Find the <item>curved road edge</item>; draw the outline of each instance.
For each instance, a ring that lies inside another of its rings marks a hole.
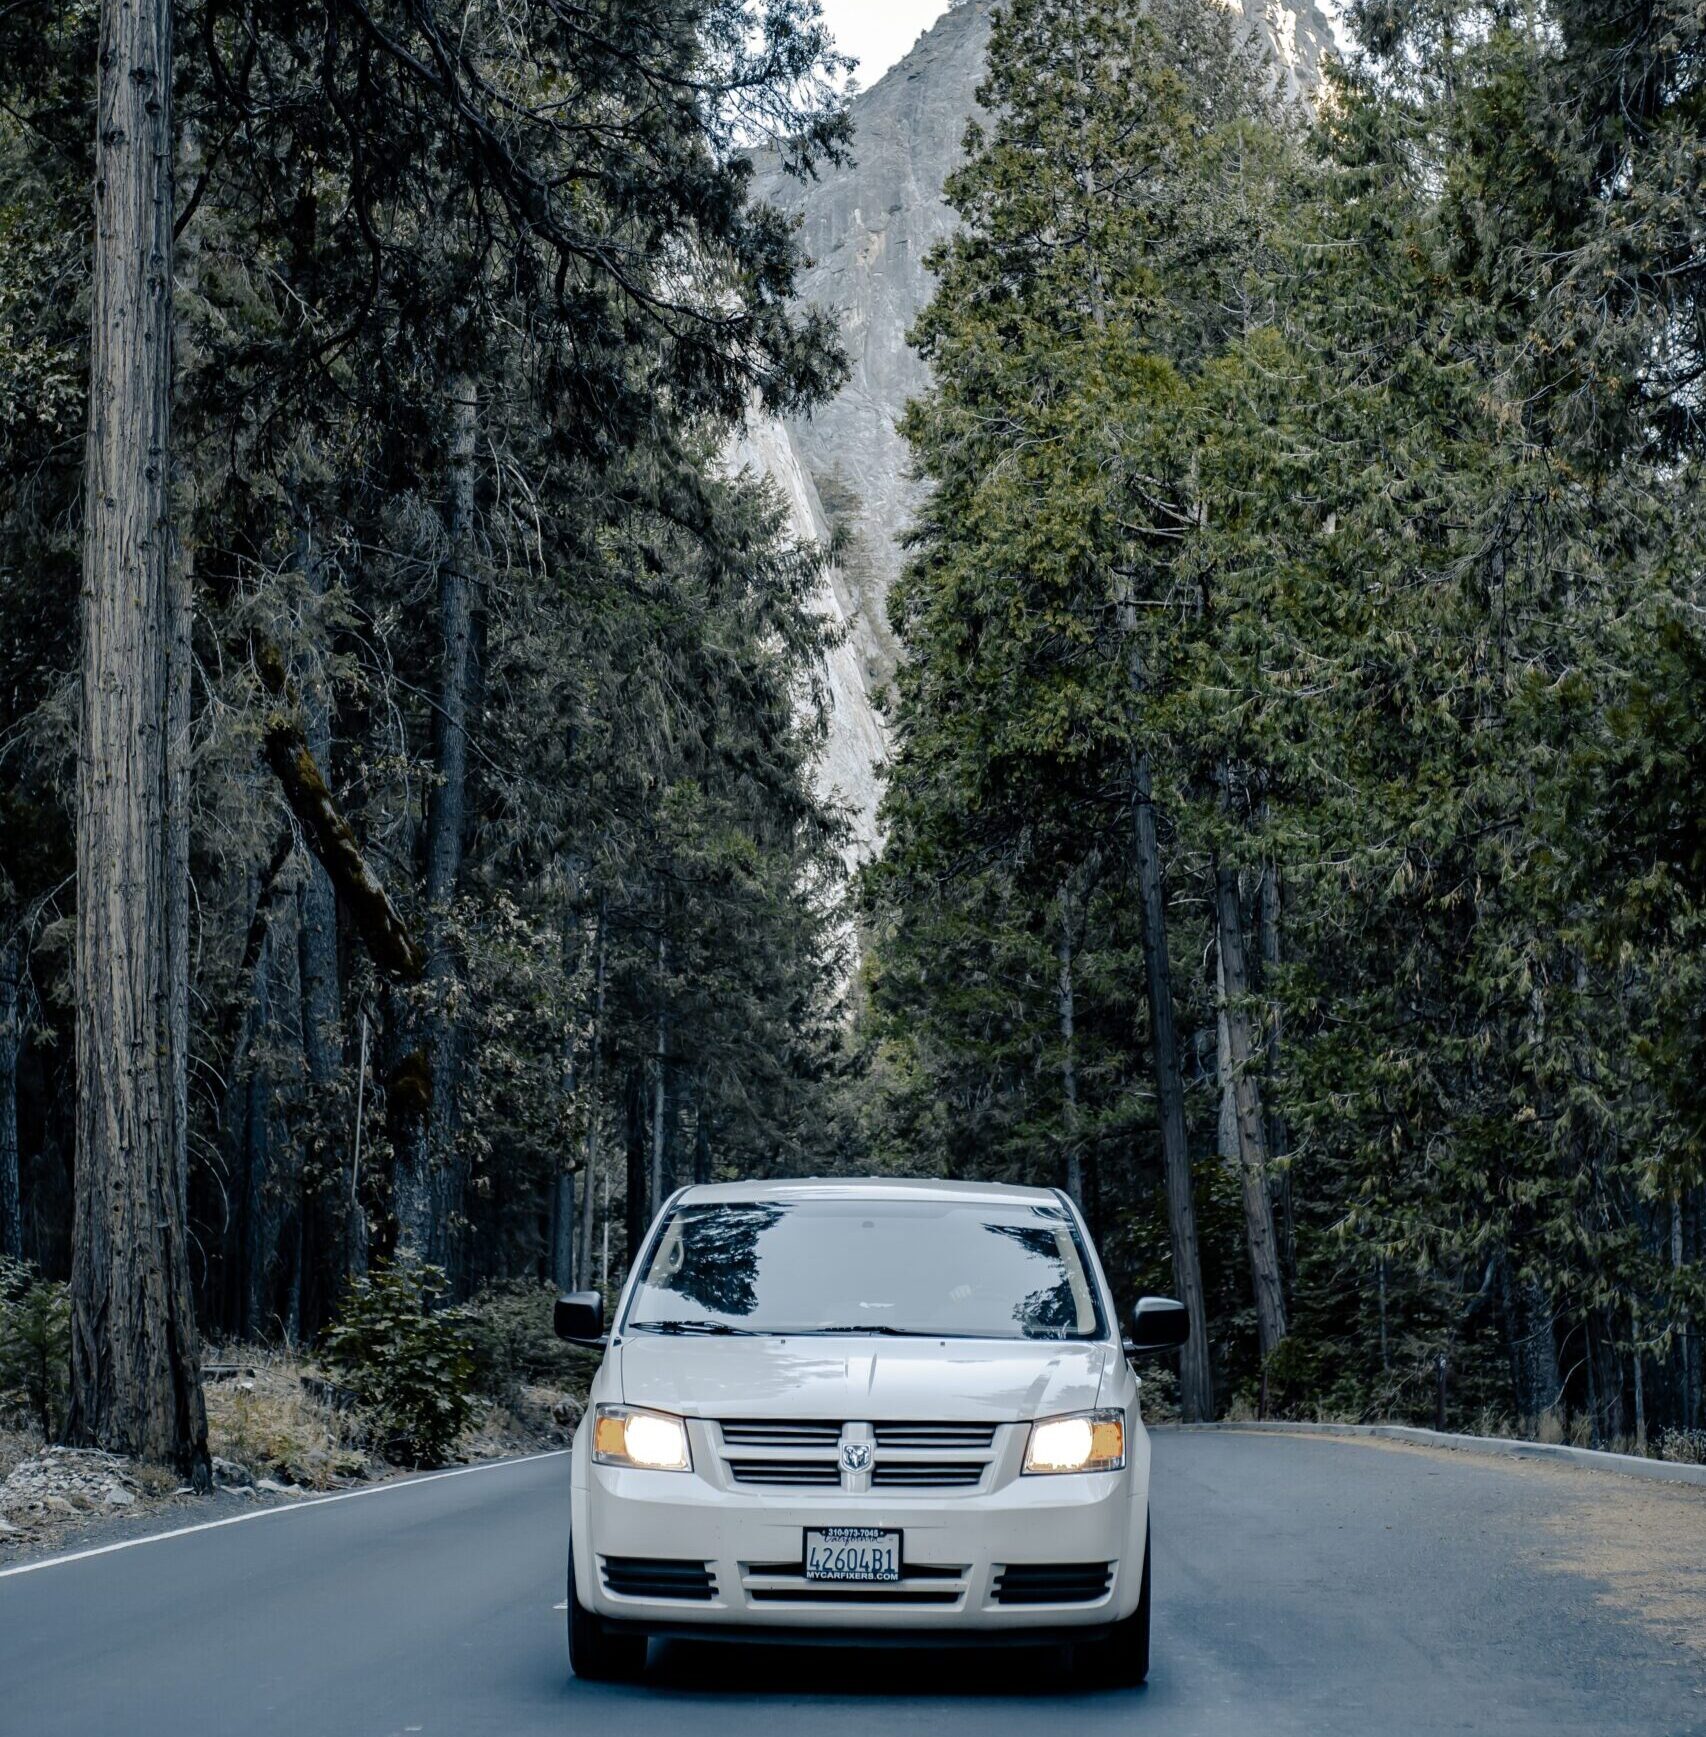
[[[112,1516],[111,1530],[120,1535],[72,1549],[44,1549],[41,1554],[28,1554],[17,1560],[0,1556],[0,1580],[181,1537],[347,1501],[418,1487],[424,1484],[566,1456],[571,1450],[566,1447],[476,1461],[470,1464],[417,1473],[405,1473],[347,1489],[323,1493],[275,1494],[236,1513],[155,1529],[149,1523],[164,1516]],[[233,1492],[216,1492],[201,1499],[209,1506],[228,1503]]]
[[[1392,1424],[1356,1424],[1250,1420],[1206,1423],[1149,1424],[1151,1431],[1167,1430],[1183,1433],[1267,1433],[1386,1438],[1421,1446],[1515,1458],[1559,1461],[1587,1469],[1653,1481],[1706,1486],[1706,1467],[1558,1444],[1442,1432],[1420,1427]]]

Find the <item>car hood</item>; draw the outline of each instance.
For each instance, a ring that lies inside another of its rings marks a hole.
[[[805,1336],[716,1339],[639,1335],[624,1338],[618,1349],[620,1391],[623,1401],[693,1416],[883,1420],[1018,1420],[1094,1407],[1114,1348],[1096,1343],[848,1339]]]

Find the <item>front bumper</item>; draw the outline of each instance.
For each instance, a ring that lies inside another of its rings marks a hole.
[[[573,1458],[572,1544],[579,1596],[599,1616],[655,1634],[709,1636],[762,1628],[772,1638],[827,1639],[848,1630],[870,1639],[915,1640],[1088,1638],[1136,1610],[1147,1527],[1148,1444],[1140,1425],[1133,1430],[1127,1467],[1113,1474],[1021,1476],[1025,1425],[1007,1426],[985,1487],[972,1492],[881,1489],[852,1495],[837,1489],[755,1491],[731,1486],[719,1473],[704,1427],[690,1424],[696,1470],[688,1473],[647,1472],[592,1465],[583,1439]],[[808,1583],[802,1565],[804,1531],[824,1526],[880,1526],[904,1532],[901,1580],[880,1586]],[[633,1563],[701,1565],[705,1574],[683,1595],[661,1597],[634,1589]],[[1050,1569],[1106,1566],[1105,1580],[1081,1579],[1064,1598],[1051,1597]],[[1016,1566],[1034,1569],[1021,1589],[1008,1570]]]

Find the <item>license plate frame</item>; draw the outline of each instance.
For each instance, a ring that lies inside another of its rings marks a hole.
[[[828,1526],[803,1529],[802,1554],[805,1580],[819,1584],[891,1584],[900,1580],[903,1557],[903,1530],[894,1527]]]

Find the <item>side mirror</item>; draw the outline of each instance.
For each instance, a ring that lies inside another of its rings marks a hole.
[[[603,1299],[599,1291],[580,1291],[559,1296],[555,1302],[553,1321],[555,1333],[560,1339],[583,1344],[601,1344],[604,1336]]]
[[[1173,1299],[1156,1297],[1143,1297],[1134,1310],[1133,1333],[1125,1347],[1128,1351],[1141,1352],[1173,1349],[1184,1345],[1189,1337],[1189,1316],[1185,1305]]]

